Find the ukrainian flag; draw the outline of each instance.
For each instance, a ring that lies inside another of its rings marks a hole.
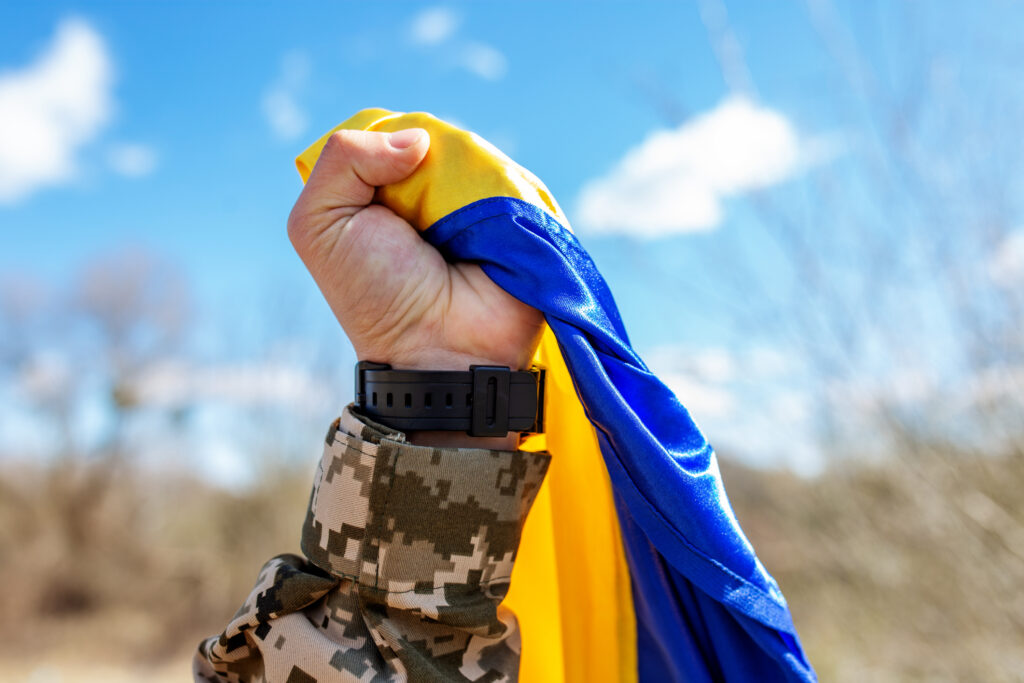
[[[649,370],[631,346],[612,295],[590,257],[576,239],[562,210],[541,182],[486,141],[424,113],[403,114],[371,108],[360,112],[328,133],[299,156],[296,163],[305,181],[330,134],[341,128],[391,132],[414,127],[427,129],[432,141],[426,158],[409,179],[377,189],[376,199],[415,226],[448,260],[478,263],[493,281],[517,298],[543,312],[548,324],[534,362],[548,371],[544,406],[547,433],[530,437],[522,447],[552,453],[550,471],[527,521],[506,604],[518,615],[524,641],[520,677],[530,682],[660,681],[813,681],[817,678],[802,651],[785,599],[744,535],[729,505],[713,450],[676,396]]]

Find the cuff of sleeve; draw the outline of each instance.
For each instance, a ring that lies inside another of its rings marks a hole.
[[[302,551],[324,571],[357,582],[365,599],[417,611],[436,620],[456,595],[463,601],[474,595],[496,606],[506,593],[525,518],[544,478],[551,457],[547,453],[422,447],[407,443],[404,434],[368,420],[348,407],[329,429],[302,536]]]
[[[405,433],[386,426],[374,421],[362,414],[354,404],[349,404],[330,429],[340,431],[352,438],[356,438],[374,444],[378,444],[384,439],[401,444],[407,444],[407,438]],[[329,430],[327,440],[331,440],[332,435]]]

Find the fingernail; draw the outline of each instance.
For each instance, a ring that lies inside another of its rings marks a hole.
[[[426,130],[419,128],[412,128],[399,131],[391,134],[389,140],[391,147],[398,149],[406,149],[418,143],[423,136],[426,135]]]

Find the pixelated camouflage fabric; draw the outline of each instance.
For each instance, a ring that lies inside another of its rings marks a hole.
[[[499,604],[506,595],[524,520],[544,478],[550,457],[543,453],[420,447],[406,443],[405,435],[361,417],[349,406],[328,432],[302,533],[301,546],[306,558],[285,554],[272,559],[261,569],[254,589],[221,635],[201,642],[192,667],[196,681],[291,683],[341,681],[516,681],[521,647],[515,616]]]

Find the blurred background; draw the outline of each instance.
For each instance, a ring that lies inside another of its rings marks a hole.
[[[323,132],[362,107],[425,110],[480,133],[542,178],[560,200],[616,296],[636,348],[681,397],[717,447],[736,514],[788,598],[811,661],[827,681],[1024,681],[1024,153],[1023,6],[1018,2],[750,1],[499,3],[43,3],[0,3],[0,614],[0,679],[7,681],[188,680],[191,651],[202,636],[218,633],[244,599],[263,560],[294,550],[326,426],[351,397],[352,350],[287,241],[284,221],[301,185],[292,158]]]

